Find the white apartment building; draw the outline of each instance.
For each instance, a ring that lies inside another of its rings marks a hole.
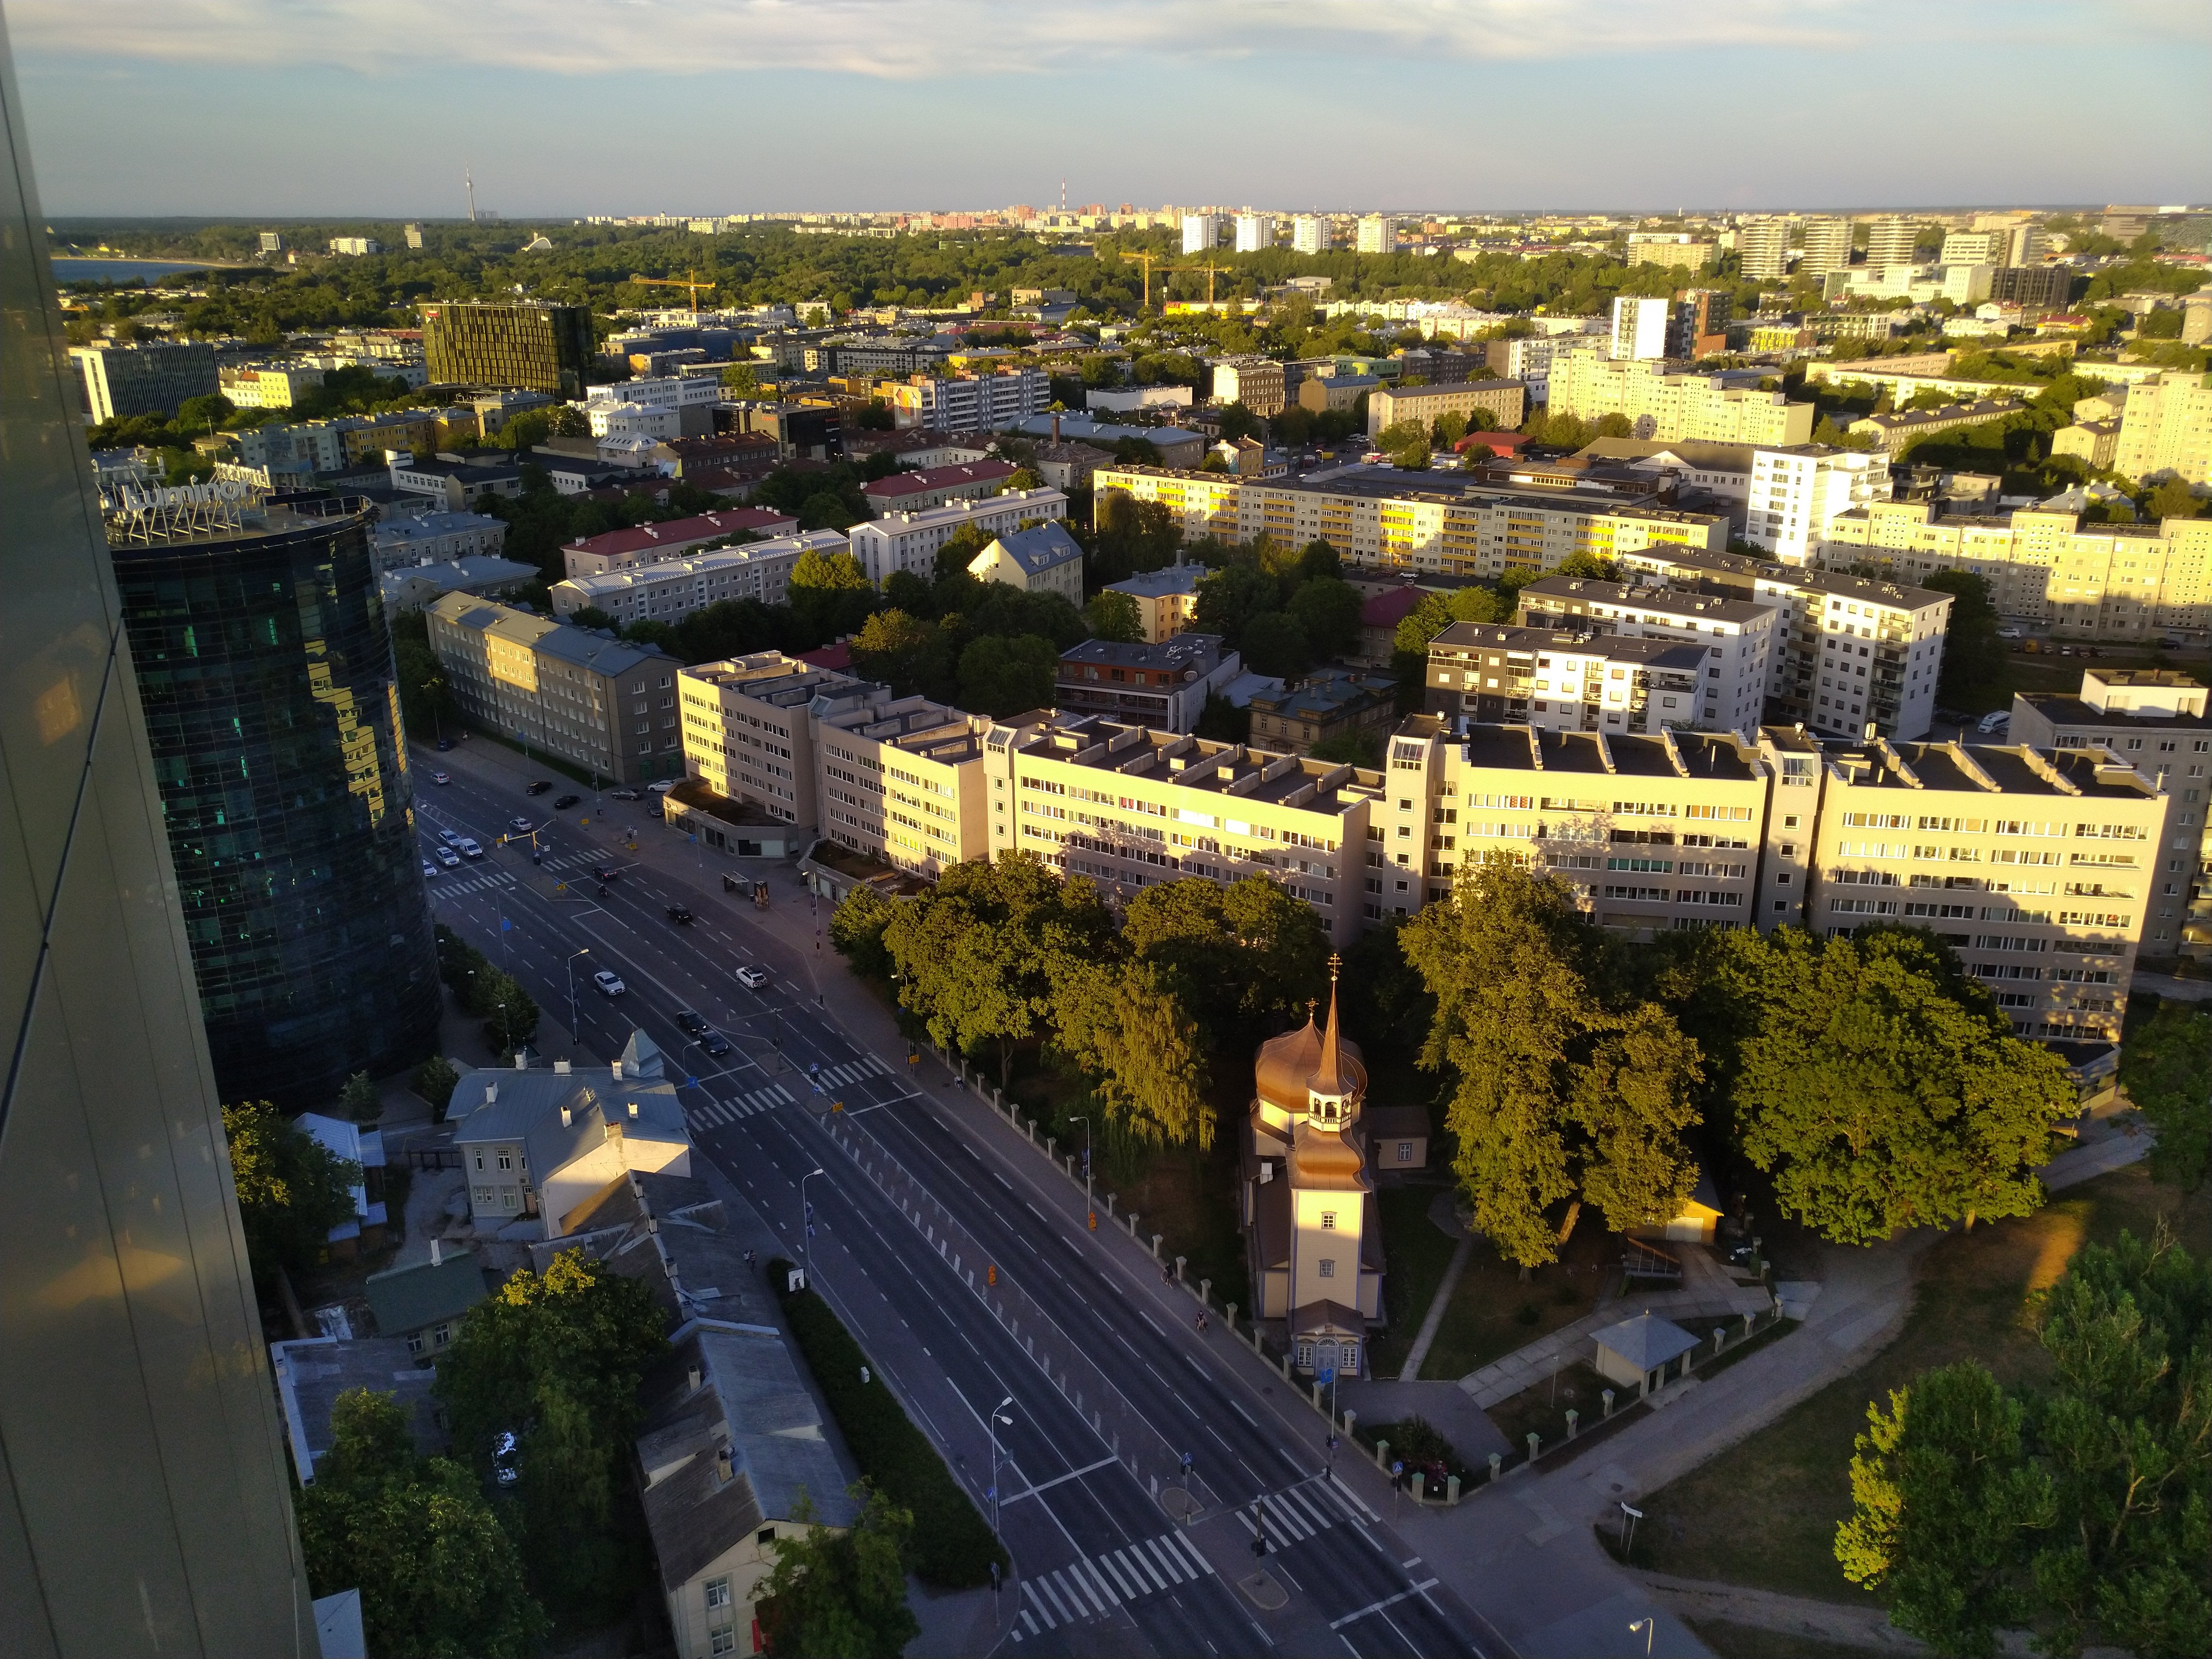
[[[1891,497],[1891,478],[1887,453],[1850,451],[1808,444],[1753,451],[1745,538],[1784,563],[1797,566],[1813,563],[1833,520],[1841,514]]]
[[[1768,565],[1758,567],[1752,598],[1777,605],[1781,613],[1768,688],[1778,714],[1824,733],[1858,738],[1870,724],[1883,737],[1905,740],[1923,736],[1933,720],[1945,635],[1953,599],[1948,593],[1856,576]]]
[[[1358,222],[1356,252],[1362,253],[1388,254],[1397,251],[1396,222],[1387,215],[1371,214],[1361,217]]]
[[[1557,630],[1588,627],[1633,638],[1665,640],[1704,647],[1705,653],[1692,725],[1703,729],[1751,732],[1761,724],[1780,611],[1772,605],[1680,589],[1553,575],[1525,585],[1520,592],[1516,625]]]
[[[1781,447],[1809,441],[1816,410],[1811,403],[1791,404],[1784,393],[1733,385],[1723,375],[1670,371],[1663,362],[1616,360],[1584,348],[1554,355],[1549,377],[1550,411],[1591,421],[1615,413],[1630,420],[1635,437],[1667,441],[1692,439]]]
[[[642,619],[672,623],[715,603],[745,599],[772,606],[787,599],[791,571],[807,551],[830,555],[847,550],[846,537],[835,531],[823,530],[568,579],[553,585],[549,591],[554,614],[565,618],[586,607],[604,611],[623,626]]]
[[[934,579],[936,555],[961,527],[972,523],[990,539],[1012,533],[1030,520],[1060,520],[1066,516],[1067,497],[1060,489],[1042,488],[971,501],[957,501],[921,511],[896,513],[853,526],[848,533],[850,549],[872,581],[880,587],[892,573],[903,570],[926,580]]]
[[[592,389],[584,408],[592,435],[598,439],[639,435],[662,441],[678,437],[706,435],[713,430],[713,410],[723,395],[718,380],[710,377],[662,377],[635,380]]]
[[[392,518],[379,522],[373,530],[373,553],[379,574],[428,562],[450,562],[466,558],[501,556],[507,525],[503,520],[484,514],[440,511],[410,518]]]
[[[1182,253],[1212,252],[1219,240],[1219,220],[1218,216],[1208,214],[1185,214],[1181,217]]]
[[[1871,268],[1911,264],[1914,260],[1918,229],[1918,222],[1905,216],[1887,216],[1875,218],[1869,223],[1866,264]]]
[[[1828,271],[1849,268],[1851,263],[1852,228],[1850,219],[1838,216],[1809,216],[1802,221],[1801,249],[1796,274],[1806,276],[1824,276]]]
[[[818,826],[817,768],[811,708],[819,698],[830,708],[889,698],[884,688],[771,651],[683,668],[677,676],[685,770],[721,796],[753,805],[781,822],[806,827]]]
[[[823,833],[834,842],[932,880],[951,864],[989,857],[982,744],[990,720],[916,696],[891,701],[885,696],[871,699],[847,698],[814,717]]]
[[[1748,280],[1779,280],[1788,273],[1790,222],[1786,216],[1751,218],[1740,222],[1736,228],[1736,245],[1743,276]]]
[[[1276,220],[1273,215],[1255,213],[1240,214],[1236,219],[1234,251],[1241,253],[1269,251],[1273,247],[1276,232]]]
[[[953,432],[1001,430],[1026,417],[1042,414],[1052,403],[1048,374],[1038,367],[944,378],[916,375],[903,382],[884,382],[879,388],[899,427]]]
[[[1610,356],[1618,360],[1654,360],[1666,357],[1673,303],[1667,298],[1619,296],[1613,301]]]
[[[1547,731],[1650,733],[1670,728],[1688,730],[1699,721],[1707,649],[1703,644],[1589,631],[1588,623],[1560,628],[1453,623],[1429,642],[1424,705],[1429,713],[1480,722],[1527,725]]]
[[[1322,214],[1297,215],[1292,221],[1292,246],[1294,252],[1303,254],[1316,254],[1328,251],[1331,245],[1331,228],[1329,219]]]
[[[659,442],[688,436],[682,410],[639,403],[593,401],[585,410],[592,437],[604,440],[641,438]]]

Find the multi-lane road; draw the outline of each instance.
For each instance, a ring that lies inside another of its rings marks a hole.
[[[556,1018],[573,1016],[578,1043],[608,1059],[640,1028],[672,1057],[697,1146],[779,1232],[793,1260],[811,1249],[814,1278],[988,1513],[992,1490],[1016,1575],[998,1601],[1001,1644],[1052,1653],[1504,1655],[1505,1644],[1403,1544],[1350,1483],[1325,1471],[1324,1424],[1227,1350],[1228,1338],[1193,1329],[1194,1300],[1163,1283],[1143,1251],[1118,1234],[1086,1232],[1080,1203],[1038,1153],[935,1065],[866,1052],[835,1018],[854,988],[812,943],[720,890],[720,866],[629,858],[619,842],[669,836],[641,807],[599,799],[556,814],[550,793],[527,798],[504,757],[440,756],[453,782],[421,787],[416,808],[427,857],[441,828],[474,836],[488,853],[428,881],[438,917],[508,970]],[[700,1014],[731,1041],[731,1053],[711,1059],[675,1018]],[[517,815],[544,826],[537,843],[495,844]],[[807,906],[809,896],[780,871],[772,902]],[[988,1419],[1008,1397],[994,1481]],[[628,992],[609,999],[591,983],[601,969],[618,974]],[[815,1232],[802,1238],[800,1181],[806,1182]],[[593,866],[626,866],[601,896]],[[739,966],[766,970],[759,991],[738,981]],[[1263,1562],[1252,1547],[1262,1523],[1270,1548]],[[694,914],[688,926],[668,918],[672,903]]]

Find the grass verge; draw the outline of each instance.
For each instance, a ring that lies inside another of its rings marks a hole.
[[[965,1589],[988,1583],[993,1560],[1009,1571],[1011,1560],[933,1446],[914,1425],[860,1347],[825,1301],[810,1289],[792,1296],[778,1289],[778,1297],[790,1332],[805,1358],[865,1479],[914,1516],[911,1567],[921,1582],[934,1589]],[[779,1260],[768,1264],[770,1285],[782,1286],[792,1264]],[[861,1382],[864,1367],[874,1380]]]
[[[1395,1378],[1446,1271],[1457,1241],[1437,1227],[1428,1213],[1431,1204],[1443,1188],[1430,1184],[1386,1187],[1377,1196],[1387,1271],[1383,1279],[1388,1328],[1381,1340],[1370,1342],[1369,1369],[1373,1376]]]
[[[1425,1379],[1457,1379],[1594,1310],[1600,1290],[1619,1272],[1620,1243],[1600,1226],[1587,1224],[1577,1229],[1559,1261],[1533,1270],[1525,1283],[1517,1267],[1502,1259],[1487,1240],[1477,1237],[1467,1267],[1455,1289],[1421,1373]]]

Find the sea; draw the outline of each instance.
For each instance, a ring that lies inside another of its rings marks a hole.
[[[133,259],[73,258],[55,258],[51,263],[57,283],[97,282],[122,284],[134,283],[143,283],[172,273],[200,271],[209,267],[196,264]]]

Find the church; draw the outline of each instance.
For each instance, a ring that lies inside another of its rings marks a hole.
[[[1359,1046],[1341,1036],[1334,957],[1326,1028],[1316,1028],[1312,1004],[1304,1026],[1261,1044],[1255,1065],[1255,1094],[1243,1129],[1240,1183],[1256,1318],[1285,1321],[1294,1365],[1309,1373],[1331,1369],[1346,1376],[1361,1375],[1368,1333],[1383,1321],[1383,1251],[1376,1196],[1380,1174],[1425,1167],[1428,1134],[1426,1113],[1418,1107],[1370,1109],[1366,1103],[1367,1076]]]

